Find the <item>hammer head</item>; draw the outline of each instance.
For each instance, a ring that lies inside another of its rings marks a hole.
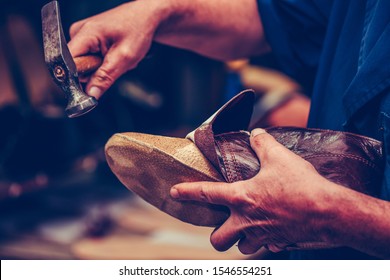
[[[65,92],[68,102],[67,106],[65,110],[69,118],[71,118],[80,116],[90,111],[97,106],[97,102],[95,98],[87,95],[83,91],[79,81],[77,69],[72,56],[67,46],[67,44],[62,27],[59,6],[57,1],[52,1],[44,6],[41,11],[42,16],[43,43],[44,47],[45,61],[56,84]]]

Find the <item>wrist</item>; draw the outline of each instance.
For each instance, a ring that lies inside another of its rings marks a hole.
[[[140,0],[138,1],[131,1],[122,5],[128,7],[126,8],[129,12],[129,16],[139,14],[145,19],[147,19],[148,26],[146,31],[145,29],[142,31],[154,35],[154,37],[158,35],[158,31],[160,27],[177,13],[178,5],[176,0],[163,0],[165,1],[157,0]]]
[[[318,228],[321,240],[328,243],[343,246],[353,247],[354,232],[359,228],[355,223],[363,217],[360,212],[359,206],[361,205],[360,201],[362,194],[340,185],[331,182],[327,180],[328,184],[325,186],[322,198],[318,200],[320,221],[318,224]]]
[[[144,0],[149,8],[151,12],[151,24],[154,30],[154,36],[157,41],[159,37],[164,37],[164,34],[169,33],[174,26],[178,19],[182,18],[187,12],[188,1],[172,0],[163,0],[165,1],[157,0]]]
[[[165,4],[164,10],[160,21],[155,34],[155,39],[157,42],[177,47],[181,47],[188,48],[184,43],[184,47],[180,44],[182,35],[187,34],[191,34],[192,26],[187,23],[194,23],[193,19],[196,13],[196,0],[193,4],[194,1],[178,0],[168,0]]]
[[[323,180],[314,186],[315,190],[312,194],[312,198],[314,202],[313,207],[310,207],[311,211],[309,215],[311,218],[310,226],[312,229],[311,235],[312,233],[317,241],[318,241],[336,245],[342,245],[339,236],[339,232],[337,222],[344,207],[342,201],[346,188],[336,184],[322,177]]]

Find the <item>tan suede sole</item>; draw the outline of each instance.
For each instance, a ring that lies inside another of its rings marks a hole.
[[[170,196],[169,191],[173,185],[184,182],[207,181],[224,181],[222,177],[202,154],[192,141],[186,139],[158,136],[136,133],[120,133],[111,137],[105,148],[107,161],[112,171],[125,186],[149,203],[172,216],[181,220],[195,225],[206,226],[216,226],[222,224],[227,218],[229,214],[227,207],[192,201],[181,202],[173,200]]]

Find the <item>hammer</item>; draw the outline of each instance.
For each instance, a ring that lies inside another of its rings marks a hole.
[[[86,75],[98,69],[102,63],[102,58],[97,55],[89,55],[73,58],[67,46],[62,26],[58,1],[52,1],[44,6],[41,11],[42,19],[43,40],[45,61],[54,81],[65,93],[68,103],[65,111],[69,118],[77,117],[87,113],[97,106],[98,102],[95,98],[87,95],[83,90],[79,80],[79,75]]]

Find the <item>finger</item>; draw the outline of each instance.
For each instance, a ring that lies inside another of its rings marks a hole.
[[[230,204],[228,197],[231,184],[227,183],[217,182],[195,182],[193,183],[183,183],[173,186],[170,192],[171,196],[176,199],[183,200],[192,200],[227,206],[231,205]]]
[[[256,238],[252,238],[245,236],[239,241],[238,246],[238,247],[241,253],[246,254],[253,254],[257,252],[263,245],[261,240]]]
[[[91,34],[85,34],[85,32],[80,32],[72,39],[68,42],[68,47],[73,57],[76,57],[93,53],[103,53],[102,47],[98,37],[96,37]]]
[[[282,251],[285,250],[288,245],[291,245],[288,243],[279,243],[277,244],[271,244],[265,245],[265,248],[274,253],[277,253]]]
[[[266,165],[270,158],[269,156],[270,152],[275,150],[275,148],[279,148],[286,149],[280,143],[276,141],[274,137],[265,131],[264,129],[256,128],[251,132],[250,143],[252,148],[255,152],[256,154],[259,158],[262,165],[262,166]]]
[[[107,52],[109,44],[108,43],[109,40],[104,36],[103,28],[89,19],[88,19],[75,23],[71,28],[71,39],[68,43],[68,47],[73,57],[76,57],[93,53],[99,53],[103,55]]]
[[[83,27],[84,23],[88,20],[86,19],[79,21],[72,24],[69,30],[70,39],[71,38],[73,38],[80,30]]]
[[[79,81],[84,84],[88,83],[89,79],[90,81],[90,76],[88,75],[80,75],[79,77]]]
[[[114,46],[109,50],[104,58],[103,63],[97,71],[92,74],[86,88],[87,93],[92,96],[98,99],[107,89],[111,87],[116,80],[122,75],[129,70],[135,68],[139,62],[140,58],[132,55],[135,53],[130,49],[128,44],[122,43],[118,46]]]
[[[239,227],[238,227],[236,222],[234,221],[235,219],[231,216],[226,222],[219,227],[215,229],[211,235],[210,240],[211,243],[216,250],[221,251],[225,251],[232,247],[239,239],[243,237],[243,235]]]

